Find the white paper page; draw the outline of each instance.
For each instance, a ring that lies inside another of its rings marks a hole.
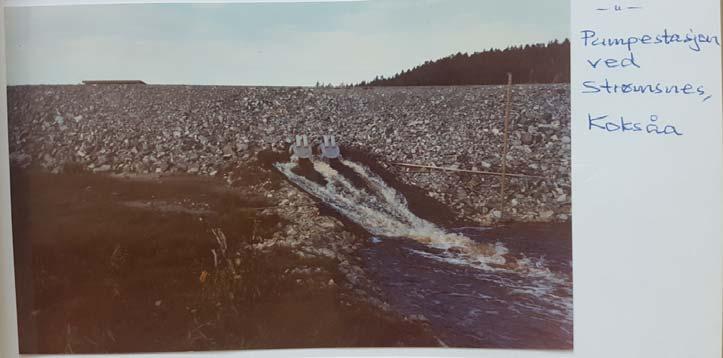
[[[575,341],[575,352],[554,352],[499,350],[336,350],[186,353],[136,356],[148,357],[327,356],[404,356],[577,357],[721,357],[721,352],[721,100],[721,48],[716,42],[703,44],[687,43],[651,44],[667,29],[669,34],[703,34],[705,38],[720,38],[719,3],[705,0],[677,1],[632,1],[616,2],[577,0],[572,3],[572,76],[573,234]],[[0,255],[2,293],[0,357],[13,357],[17,351],[13,291],[7,158],[7,127],[3,102],[0,130],[0,236]],[[681,94],[610,94],[599,84],[607,78],[610,84],[662,85],[661,89],[671,91],[676,84]],[[629,46],[593,46],[582,39],[584,30],[595,31],[597,38],[638,38],[638,43]],[[646,133],[653,114],[660,131],[670,133],[661,135]],[[622,117],[630,130],[615,129]],[[650,44],[640,44],[645,34],[651,35]]]
[[[721,94],[719,4],[715,1],[573,1],[572,46],[573,229],[576,354],[588,357],[719,357],[721,347]],[[680,94],[611,94],[599,85],[606,79],[612,84],[661,85],[662,90],[677,85]],[[632,37],[630,46],[594,46],[605,38],[628,41]],[[680,34],[680,38],[695,34],[699,41],[680,43],[674,34]],[[678,134],[650,134],[647,129],[670,133],[675,130]],[[625,123],[626,131],[622,131],[621,116]],[[640,123],[638,132],[633,123]]]
[[[6,116],[7,116],[6,93],[5,51],[0,52],[0,357],[12,357],[18,353],[18,344],[16,323],[15,296],[13,271],[12,236],[10,212],[9,167],[9,158],[7,138],[8,130]],[[3,0],[0,0],[0,49],[5,49],[4,14]]]

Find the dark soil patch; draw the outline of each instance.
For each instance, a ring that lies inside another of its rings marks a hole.
[[[128,180],[84,173],[53,175],[14,168],[11,172],[12,184],[13,223],[21,353],[105,353],[257,348],[405,346],[433,346],[435,342],[422,328],[353,300],[337,285],[319,286],[302,282],[286,272],[297,267],[310,266],[323,268],[314,282],[343,281],[334,261],[321,259],[301,259],[293,253],[281,249],[265,254],[247,248],[250,244],[270,236],[284,225],[279,217],[259,214],[255,208],[269,205],[261,192],[230,190],[216,179],[182,176],[143,180]],[[212,250],[220,251],[211,229],[220,229],[227,237],[229,259],[240,263],[233,266],[236,278],[223,261],[215,268]],[[180,206],[202,205],[207,211],[150,210],[122,204],[126,202],[149,202],[160,201]]]

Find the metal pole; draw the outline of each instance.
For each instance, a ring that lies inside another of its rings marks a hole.
[[[454,172],[467,173],[475,174],[488,175],[501,176],[503,173],[487,171],[471,170],[460,169],[445,167],[441,167],[430,165],[423,165],[408,163],[393,162],[389,164],[391,164],[405,167],[425,169],[429,169]],[[504,174],[509,177],[523,178],[546,179],[550,179],[544,176],[523,174],[508,173]]]

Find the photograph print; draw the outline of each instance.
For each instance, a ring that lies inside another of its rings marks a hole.
[[[419,347],[572,350],[573,338],[569,2],[560,0],[373,0],[348,2],[82,5],[12,7],[5,10],[13,237],[20,353],[120,353],[299,348]]]

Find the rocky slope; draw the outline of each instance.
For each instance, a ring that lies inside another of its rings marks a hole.
[[[428,194],[453,208],[461,219],[484,224],[505,220],[522,221],[567,221],[570,217],[570,106],[568,85],[519,85],[513,87],[510,111],[510,135],[507,172],[542,176],[546,179],[509,178],[505,198],[500,198],[500,179],[496,176],[409,169],[391,163],[400,162],[485,171],[501,171],[505,86],[435,87],[390,87],[338,89],[248,87],[125,85],[68,85],[63,86],[17,86],[8,88],[11,161],[20,166],[41,166],[51,172],[76,169],[120,173],[184,173],[222,177],[232,184],[234,174],[261,149],[285,150],[294,134],[335,134],[342,145],[361,148],[374,156],[402,181],[423,188]]]

